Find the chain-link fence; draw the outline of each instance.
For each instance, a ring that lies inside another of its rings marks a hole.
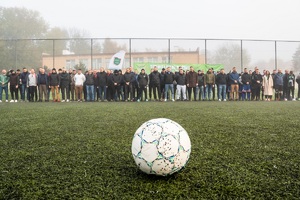
[[[110,60],[113,55],[120,50],[126,51],[124,67],[135,66],[135,63],[153,65],[184,65],[188,66],[193,65],[222,65],[227,73],[234,65],[240,71],[246,67],[252,70],[256,65],[261,69],[273,70],[274,69],[283,69],[293,70],[297,73],[300,72],[300,41],[274,41],[252,40],[233,40],[211,39],[164,39],[120,38],[116,39],[98,38],[93,38],[85,39],[78,38],[74,39],[30,39],[0,40],[0,69],[7,69],[38,68],[44,66],[48,68],[63,68],[72,69],[78,67],[83,67],[86,69],[99,69],[100,67],[107,68]]]

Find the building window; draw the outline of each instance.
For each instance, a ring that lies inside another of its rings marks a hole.
[[[93,64],[92,68],[95,69],[100,69],[102,66],[102,59],[100,58],[96,58],[98,59],[93,59]]]
[[[65,65],[67,70],[72,69],[74,68],[75,64],[75,60],[66,60],[66,64]]]
[[[133,58],[133,62],[136,63],[144,62],[144,58],[142,57],[136,57],[138,58]]]
[[[148,62],[155,63],[159,62],[158,61],[158,58],[156,57],[148,57],[147,60],[148,58]]]

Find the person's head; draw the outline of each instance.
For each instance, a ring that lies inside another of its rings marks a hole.
[[[248,69],[246,68],[244,68],[244,73],[248,73]]]
[[[290,74],[291,75],[293,75],[293,71],[291,69]]]
[[[145,70],[143,69],[141,69],[141,73],[144,74],[145,74]]]
[[[273,74],[276,74],[276,69],[274,69],[273,72]]]
[[[45,69],[41,68],[43,69],[40,69],[40,73],[43,74],[45,73]]]
[[[203,72],[200,70],[198,70],[198,74],[201,74]]]
[[[184,72],[182,68],[180,70],[179,68],[179,73],[182,74],[184,74]]]
[[[167,67],[167,72],[171,72],[171,67]]]
[[[270,75],[270,71],[268,70],[264,70],[266,75]]]
[[[72,72],[72,69],[69,69],[69,74],[73,73]]]
[[[233,67],[232,70],[232,72],[237,72],[236,67]]]
[[[153,71],[157,72],[158,70],[157,66],[154,66]]]
[[[223,68],[220,70],[221,75],[222,74],[226,73],[225,72]]]
[[[23,70],[24,74],[25,73],[28,71],[27,68],[24,67]]]
[[[182,68],[183,67],[179,66],[178,70],[179,72]]]
[[[285,72],[287,74],[289,74],[289,70],[286,69]]]
[[[81,74],[82,72],[81,68],[80,70],[79,68],[77,71],[78,74]]]
[[[194,69],[191,65],[190,67],[190,71],[193,72],[194,72]]]
[[[35,72],[36,71],[32,68],[30,71],[31,74],[34,74]]]
[[[114,74],[117,75],[119,74],[119,71],[118,70],[114,70]]]
[[[102,66],[100,69],[100,72],[103,72],[104,70],[104,68]]]
[[[60,68],[58,71],[58,73],[62,73],[62,69]]]
[[[88,74],[90,75],[94,72],[92,70],[88,70]]]
[[[75,75],[76,74],[76,70],[74,70],[76,69],[72,70],[72,74]]]
[[[19,74],[20,74],[20,69],[17,69],[16,73]]]
[[[130,73],[130,71],[131,73],[130,68],[126,68],[126,73]]]
[[[56,69],[54,67],[52,70],[52,73],[56,73]]]
[[[256,66],[255,68],[255,73],[258,74],[259,74],[259,70]]]
[[[210,67],[208,70],[208,73],[212,73],[212,69]]]

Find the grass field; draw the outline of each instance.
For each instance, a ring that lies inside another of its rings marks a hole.
[[[300,102],[149,102],[145,103],[0,103],[1,120],[0,147],[0,199],[298,199],[300,195]],[[134,132],[142,123],[150,119],[159,117],[170,118],[183,126],[189,134],[192,144],[192,152],[189,162],[184,170],[169,177],[148,176],[138,171],[131,154],[131,143]]]

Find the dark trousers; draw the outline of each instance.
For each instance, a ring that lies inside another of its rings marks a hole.
[[[130,93],[130,100],[134,99],[133,98],[133,88],[132,83],[129,83],[129,85],[125,84],[124,88],[125,86],[125,90],[124,93],[125,91],[124,97],[125,95],[125,100],[128,100],[129,96]]]
[[[11,97],[12,100],[18,100],[18,87],[15,86],[17,85],[10,85],[10,89]]]
[[[161,89],[159,84],[157,85],[153,85],[153,91],[154,99],[157,100],[157,94],[158,96],[158,100],[162,99],[161,98]]]
[[[30,97],[29,101],[33,102],[34,100],[34,96],[36,101],[37,101],[37,86],[29,86],[29,91]]]
[[[260,100],[260,86],[253,86],[252,90],[253,92],[252,100]]]
[[[140,86],[138,94],[139,94],[138,99],[141,100],[142,100],[143,94],[144,91],[145,100],[144,98],[145,101],[147,98],[147,87],[145,86]]]
[[[191,102],[192,98],[191,100],[192,91],[193,91],[194,97],[194,101],[196,101],[196,87],[187,87],[188,91],[188,98]]]
[[[70,98],[70,96],[69,85],[66,86],[62,86],[61,89],[62,96],[62,100],[66,100],[65,97],[67,96],[68,101]]]

